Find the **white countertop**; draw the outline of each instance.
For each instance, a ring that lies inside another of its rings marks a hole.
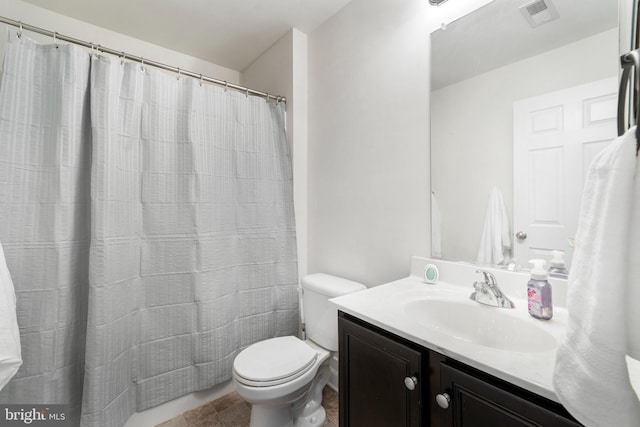
[[[499,286],[505,295],[515,303],[515,309],[508,309],[485,306],[470,300],[469,296],[473,291],[473,282],[478,279],[476,271],[478,267],[472,265],[413,257],[410,277],[330,300],[340,310],[422,346],[454,359],[547,398],[559,402],[552,385],[557,345],[530,351],[506,350],[480,344],[440,329],[437,324],[433,325],[418,321],[407,310],[408,304],[421,299],[457,301],[461,304],[463,314],[468,306],[470,312],[478,313],[477,305],[488,310],[500,310],[500,320],[525,329],[538,328],[548,333],[558,343],[564,338],[568,314],[566,308],[566,280],[552,279],[554,305],[553,318],[549,320],[538,320],[528,314],[526,296],[526,285],[529,274],[482,268],[496,275]],[[424,265],[434,263],[440,269],[440,280],[435,284],[427,284],[423,279]],[[640,362],[628,359],[631,380],[636,392],[640,391]]]
[[[422,296],[439,297],[459,297],[468,299],[469,295],[473,289],[442,282],[430,286],[414,276],[387,284],[375,287],[361,292],[340,297],[331,300],[342,311],[427,348],[447,356],[550,399],[557,401],[551,382],[555,357],[555,349],[532,353],[517,352],[496,349],[465,341],[413,322],[403,309],[405,298],[418,298]],[[523,319],[528,322],[544,322],[543,326],[558,340],[563,336],[566,319],[566,309],[555,309],[553,319],[546,321],[537,320],[528,315],[525,300],[515,298],[511,298],[516,306],[509,314]],[[485,307],[490,310],[508,310],[494,307]]]

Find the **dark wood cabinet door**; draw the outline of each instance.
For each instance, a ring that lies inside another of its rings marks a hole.
[[[482,380],[463,371],[451,366],[445,362],[440,362],[440,389],[431,393],[434,398],[437,393],[447,393],[450,398],[449,408],[439,408],[439,420],[441,426],[470,427],[485,427],[489,426],[512,427],[538,426],[561,427],[576,427],[581,425],[562,415],[495,385]]]
[[[378,333],[362,326],[341,313],[339,320],[339,349],[340,427],[387,427],[420,426],[422,421],[421,400],[423,383],[428,384],[428,379],[422,377],[422,355],[420,350]],[[416,379],[417,383],[412,391],[404,383],[407,377]]]

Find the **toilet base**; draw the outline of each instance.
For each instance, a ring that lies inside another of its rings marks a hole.
[[[250,427],[270,427],[275,426],[290,427],[294,427],[291,411],[291,406],[287,405],[279,408],[275,408],[271,406],[253,405],[251,410]]]
[[[309,415],[299,417],[294,420],[291,411],[291,406],[287,406],[280,408],[266,407],[259,405],[253,405],[251,413],[250,427],[270,427],[274,426],[285,427],[323,427],[326,421],[326,413],[322,405]]]
[[[294,427],[319,427],[324,426],[326,419],[326,413],[325,409],[320,405],[312,414],[305,416],[299,417],[294,420]]]
[[[312,427],[323,426],[326,419],[326,412],[322,406],[323,390],[329,380],[330,374],[329,362],[324,362],[320,367],[304,399],[294,404],[293,410],[294,424],[295,427]]]
[[[322,405],[322,391],[328,382],[330,374],[329,363],[323,363],[320,367],[310,386],[304,396],[292,404],[285,404],[281,406],[274,406],[273,403],[267,404],[253,403],[251,412],[250,427],[320,427],[324,426],[326,419],[326,412]]]

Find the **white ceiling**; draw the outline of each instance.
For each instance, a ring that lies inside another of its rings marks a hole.
[[[292,28],[309,33],[351,1],[348,0],[113,0],[24,0],[29,3],[105,28],[239,71],[244,69]]]
[[[549,0],[555,5],[560,17],[536,28],[531,28],[518,8],[532,0],[494,0],[494,1],[448,25],[445,30],[438,30],[432,34],[432,90],[452,84],[491,70],[570,43],[618,26],[618,0]]]

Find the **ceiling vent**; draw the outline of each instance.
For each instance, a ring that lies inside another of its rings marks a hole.
[[[535,0],[520,7],[521,12],[531,27],[535,28],[559,17],[559,15],[555,7],[550,0]]]

